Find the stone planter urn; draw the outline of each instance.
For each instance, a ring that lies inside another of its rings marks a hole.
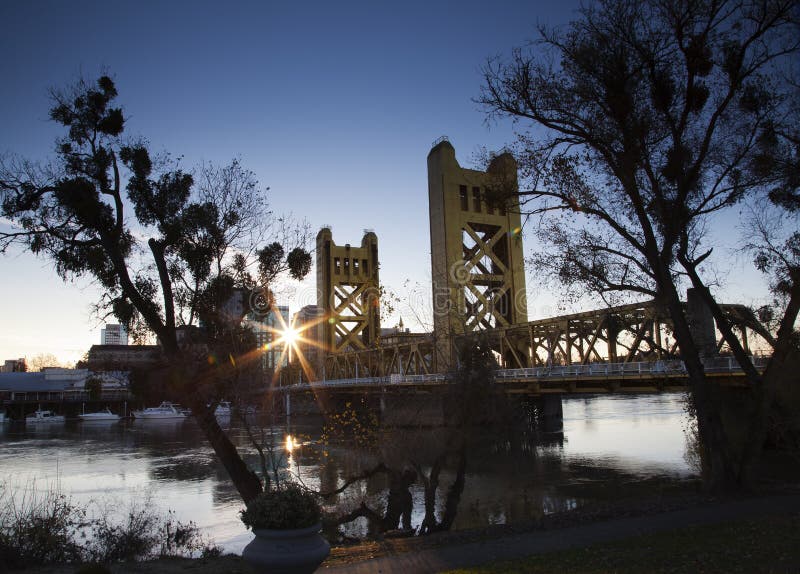
[[[312,574],[330,553],[330,545],[320,533],[321,523],[309,527],[297,529],[253,529],[256,538],[243,549],[242,557],[247,562],[258,572],[281,574]]]

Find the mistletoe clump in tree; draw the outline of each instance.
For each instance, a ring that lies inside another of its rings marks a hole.
[[[3,252],[16,243],[54,262],[57,273],[63,280],[90,275],[105,291],[98,308],[115,317],[135,335],[151,332],[158,339],[169,371],[166,378],[175,393],[184,397],[245,502],[252,499],[261,491],[261,483],[220,428],[210,406],[239,379],[256,344],[252,333],[240,323],[255,301],[259,312],[269,311],[269,284],[285,272],[298,280],[309,272],[311,257],[304,247],[306,236],[303,226],[292,226],[284,220],[272,218],[253,173],[242,168],[237,160],[222,168],[202,165],[198,178],[170,164],[169,157],[154,158],[143,141],[123,140],[125,117],[121,108],[113,105],[118,92],[112,79],[103,75],[94,85],[82,80],[69,90],[52,91],[51,119],[66,128],[67,134],[57,141],[56,160],[46,166],[6,156],[0,163],[0,194],[3,215],[11,223],[0,231],[0,248]],[[202,345],[178,344],[178,327],[192,328]],[[280,239],[260,248],[268,236]],[[257,269],[254,278],[247,269]]]

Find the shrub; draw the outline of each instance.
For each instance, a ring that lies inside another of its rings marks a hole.
[[[51,490],[40,492],[32,485],[21,492],[19,497],[5,484],[0,484],[0,559],[9,566],[32,565],[56,562],[71,562],[81,560],[81,545],[76,541],[84,525],[85,511],[77,506],[65,495],[57,491]]]
[[[248,504],[246,509],[241,511],[241,519],[244,524],[252,529],[293,529],[306,528],[312,526],[320,521],[321,510],[314,495],[296,484],[290,483],[283,486],[263,492]]]
[[[89,400],[94,401],[99,401],[102,395],[102,380],[96,377],[90,377],[85,381],[84,386],[85,391],[89,394]]]
[[[161,556],[195,556],[212,557],[220,554],[220,549],[207,542],[193,522],[183,523],[176,520],[172,511],[162,516],[153,509],[149,499],[131,503],[125,508],[109,504],[87,519],[87,509],[75,504],[55,486],[45,491],[38,491],[33,483],[17,493],[0,481],[0,572],[5,567],[16,568],[52,563],[88,562],[80,568],[87,573],[100,572],[98,564],[149,559]]]
[[[159,543],[155,534],[158,527],[158,517],[145,507],[130,506],[121,520],[112,518],[112,513],[107,509],[99,515],[92,525],[92,539],[86,551],[94,561],[105,563],[133,560],[149,557],[152,553],[152,549]]]
[[[143,503],[130,505],[121,520],[113,518],[113,514],[108,511],[102,513],[91,525],[91,542],[85,550],[86,556],[97,562],[107,563],[177,556],[212,556],[220,550],[209,543],[202,535],[194,522],[185,523],[176,520],[173,511],[168,511],[166,515],[158,515],[150,508],[149,499]]]

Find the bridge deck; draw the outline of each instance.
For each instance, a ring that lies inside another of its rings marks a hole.
[[[684,390],[688,381],[684,363],[678,359],[663,361],[616,363],[598,363],[583,365],[561,365],[516,369],[498,369],[495,373],[495,383],[506,392],[535,394],[562,393],[649,392]],[[396,374],[380,377],[365,377],[328,380],[291,385],[283,388],[283,392],[304,392],[317,389],[333,389],[357,391],[417,390],[445,388],[452,378],[450,374],[438,373],[425,375],[402,375]],[[728,386],[746,386],[744,374],[736,361],[729,356],[703,360],[706,374]],[[757,368],[763,368],[766,364],[766,358],[755,358]]]

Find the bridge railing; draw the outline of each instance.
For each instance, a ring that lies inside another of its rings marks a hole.
[[[611,376],[681,375],[686,373],[685,364],[680,360],[662,360],[658,361],[619,363],[592,363],[584,365],[544,366],[540,367],[516,369],[499,369],[495,375],[497,379],[514,379],[527,378],[532,379],[596,377]],[[734,357],[714,357],[702,359],[705,371],[709,373],[721,373],[742,371]],[[768,357],[752,357],[754,364],[758,369],[763,369],[767,365]]]
[[[545,366],[516,369],[498,369],[495,373],[496,380],[503,381],[524,379],[529,380],[601,378],[636,377],[681,376],[686,374],[685,364],[680,359],[622,363],[599,363]],[[384,385],[389,386],[402,385],[443,384],[448,382],[450,375],[446,373],[423,375],[409,375],[393,374],[382,377],[366,377],[320,381],[313,383],[303,383],[284,387],[285,390],[298,390],[311,388],[315,386],[338,387],[373,385]],[[741,372],[741,367],[733,357],[715,357],[702,359],[706,373],[724,373]],[[763,370],[770,357],[752,357],[755,367]]]
[[[507,379],[539,379],[600,377],[639,376],[651,374],[680,374],[685,373],[685,367],[682,361],[657,361],[655,362],[604,363],[594,363],[583,365],[558,365],[516,369],[501,369],[495,372],[495,377],[500,380]]]
[[[7,391],[0,393],[0,403],[8,404],[21,403],[31,403],[40,402],[44,403],[53,402],[86,402],[90,401],[90,393],[82,389],[77,390],[49,391]],[[130,400],[132,396],[130,392],[126,389],[110,389],[102,391],[98,400],[103,401],[115,401]]]

